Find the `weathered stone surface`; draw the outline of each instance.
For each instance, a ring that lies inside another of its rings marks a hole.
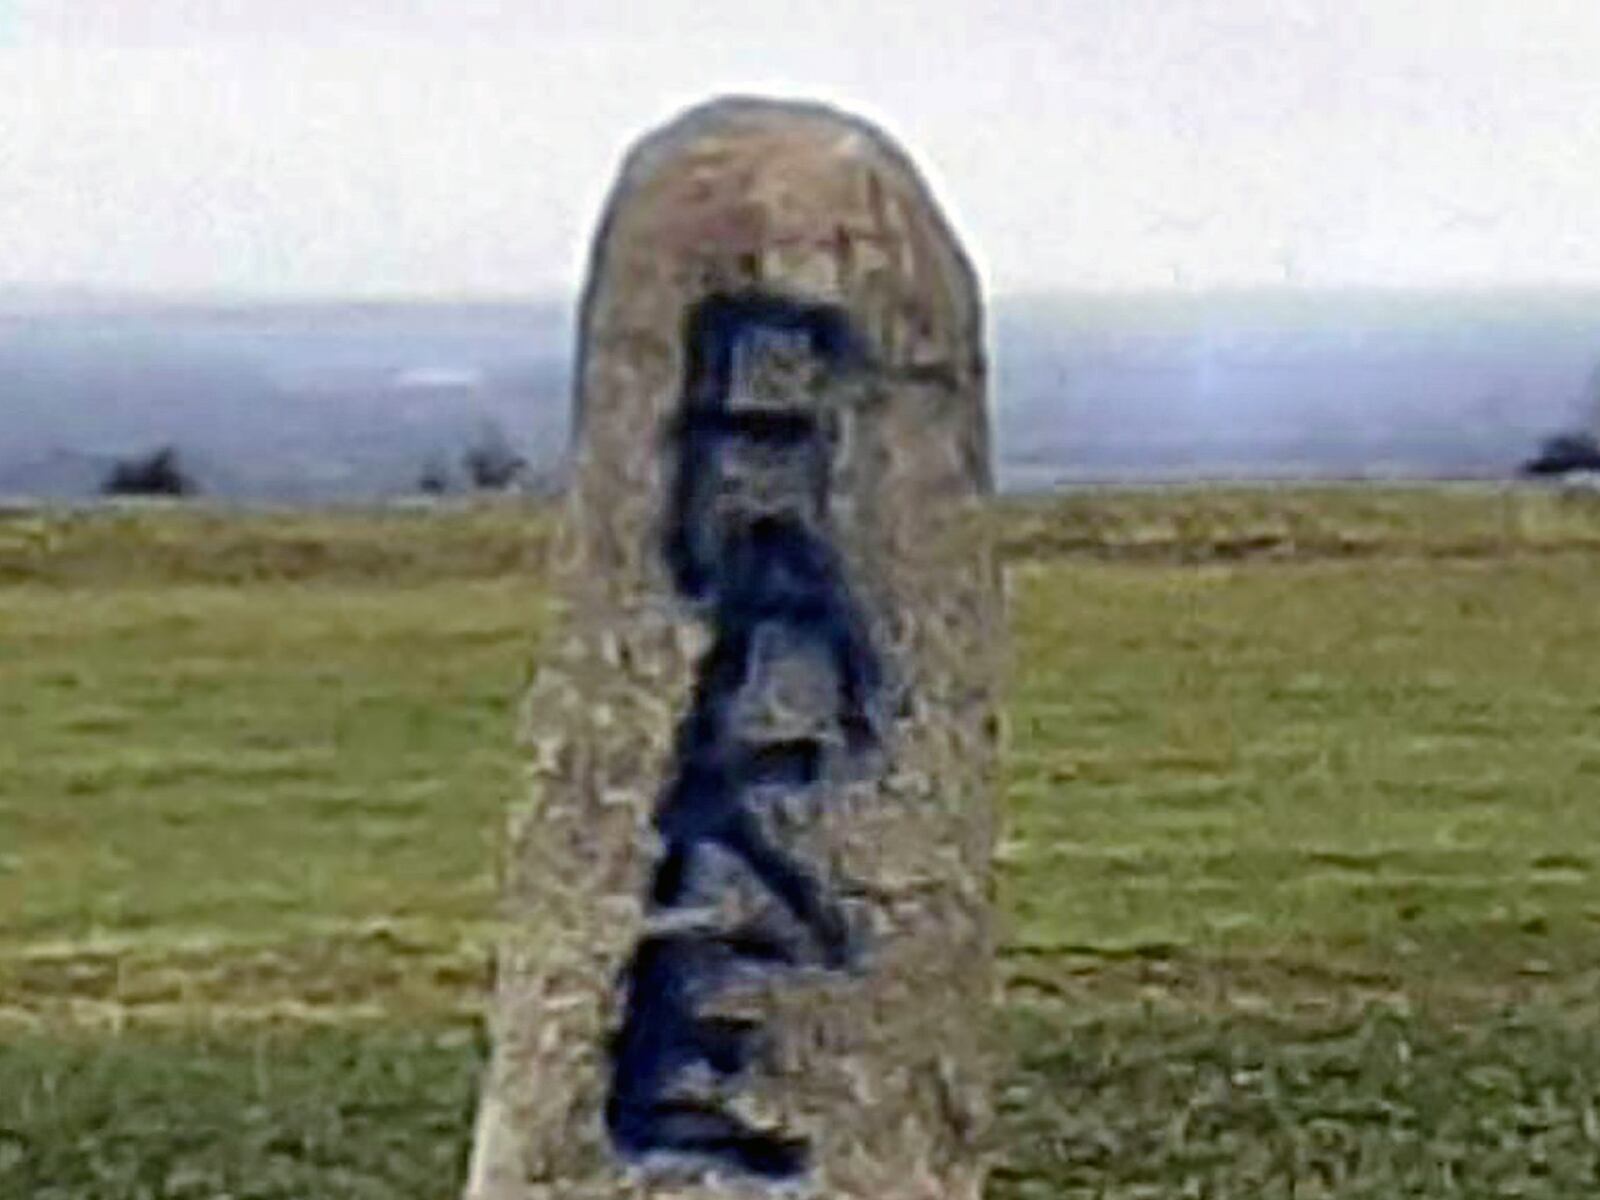
[[[641,142],[628,157],[596,240],[582,319],[574,473],[554,568],[564,612],[526,702],[534,795],[512,821],[489,1065],[467,1190],[472,1200],[723,1195],[760,1184],[759,1174],[805,1142],[804,1187],[840,1200],[973,1200],[981,1190],[991,952],[990,909],[1000,605],[997,567],[977,511],[991,484],[982,321],[975,276],[913,167],[880,132],[822,107],[731,98],[698,108]],[[693,1018],[721,1017],[727,1053],[758,1047],[743,1073],[709,1083],[687,1069],[647,1079],[677,1021],[646,958],[694,979]],[[688,778],[738,776],[746,840],[698,830],[673,802]],[[729,1114],[746,1126],[744,1162],[729,1136],[674,1175],[626,1163],[629,1153],[715,1128]],[[765,786],[707,745],[770,748]],[[767,962],[746,980],[714,987],[716,961]],[[777,941],[727,942],[728,931],[754,924]],[[690,1119],[668,1102],[686,1089],[701,1097]],[[791,585],[802,599],[786,609],[770,598]],[[757,841],[780,866],[758,871]],[[706,357],[727,350],[724,378]]]

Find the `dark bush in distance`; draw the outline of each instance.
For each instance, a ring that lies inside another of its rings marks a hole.
[[[481,427],[475,440],[463,454],[462,465],[472,487],[479,490],[505,490],[519,481],[528,467],[526,459],[517,452],[504,432],[498,425],[491,422]]]
[[[426,495],[436,496],[444,494],[449,491],[451,485],[448,468],[438,459],[430,459],[423,467],[416,484],[417,490]]]
[[[182,465],[177,449],[168,444],[144,456],[117,460],[100,488],[103,495],[188,496],[199,493],[198,484]]]
[[[1542,444],[1537,455],[1522,466],[1523,474],[1539,476],[1560,475],[1576,471],[1600,471],[1600,440],[1586,433],[1567,433],[1552,436]]]

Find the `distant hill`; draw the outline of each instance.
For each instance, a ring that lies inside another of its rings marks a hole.
[[[21,313],[14,305],[0,320],[0,495],[81,496],[87,467],[170,442],[181,448],[207,492],[244,499],[312,500],[359,499],[409,491],[429,458],[456,459],[487,424],[498,424],[529,457],[553,461],[563,443],[568,400],[568,313],[557,305],[516,303],[200,305],[101,305]]]
[[[1238,293],[1210,295],[1003,297],[991,310],[1001,483],[1014,489],[1085,480],[1244,477],[1464,477],[1510,475],[1548,434],[1584,425],[1595,399],[1590,378],[1600,360],[1600,293]],[[176,443],[208,493],[245,500],[316,501],[369,499],[410,492],[429,462],[453,462],[486,427],[497,425],[539,473],[557,469],[564,453],[570,404],[571,307],[554,301],[242,304],[201,299],[163,300],[60,289],[0,289],[0,495],[70,498],[90,495],[114,459]]]
[[[1175,479],[1217,477],[1461,478],[1509,476],[1553,430],[1583,427],[1594,419],[1594,372],[1600,361],[1600,293],[1244,292],[1196,296],[1159,295],[1034,297],[1001,304],[994,319],[1000,450],[1013,486],[1090,479]]]

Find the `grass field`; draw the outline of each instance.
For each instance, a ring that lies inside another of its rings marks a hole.
[[[1008,926],[1002,1023],[1014,1056],[1004,1081],[993,1197],[1582,1197],[1600,1190],[1600,509],[1573,497],[1471,490],[1306,489],[1105,494],[1007,507],[996,515],[1011,564],[1014,662],[1002,869]],[[136,508],[109,512],[0,516],[0,1190],[3,1200],[444,1200],[460,1179],[482,1044],[475,1018],[486,979],[500,810],[519,789],[515,701],[541,635],[543,516],[511,510],[280,515]]]

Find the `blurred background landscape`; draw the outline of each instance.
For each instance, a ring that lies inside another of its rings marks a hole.
[[[1221,479],[1502,479],[1514,476],[1556,435],[1584,436],[1600,461],[1600,291],[1304,291],[1002,296],[990,309],[1000,486],[1007,491],[1042,490],[1066,484]],[[571,405],[573,306],[559,301],[230,303],[154,299],[81,290],[12,287],[0,298],[0,499],[82,500],[103,491],[115,467],[171,448],[196,491],[220,500],[282,503],[359,502],[508,485],[547,492],[559,484]],[[518,467],[503,473],[465,461],[472,454]]]

